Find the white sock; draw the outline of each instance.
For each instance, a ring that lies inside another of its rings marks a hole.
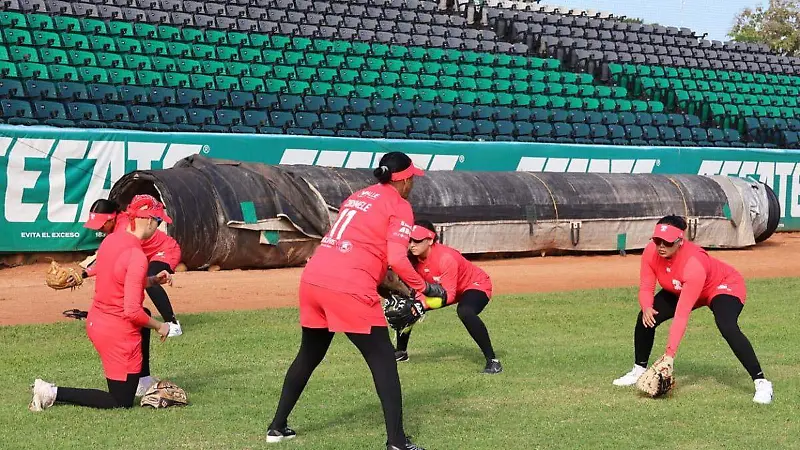
[[[57,396],[57,390],[58,390],[57,386],[51,386],[51,390],[54,397]]]

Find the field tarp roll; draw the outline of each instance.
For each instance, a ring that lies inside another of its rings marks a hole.
[[[774,233],[780,211],[774,192],[761,182],[717,176],[631,174],[431,171],[416,179],[410,199],[417,219],[429,219],[437,225],[443,242],[467,253],[524,252],[549,250],[602,251],[642,249],[646,244],[656,220],[666,214],[679,214],[690,218],[689,238],[703,246],[739,248],[752,245]],[[176,223],[168,229],[183,247],[185,264],[192,269],[217,265],[223,268],[292,266],[302,264],[325,233],[343,200],[355,191],[375,183],[371,169],[349,169],[299,165],[276,166],[209,159],[196,154],[178,162],[173,169],[134,172],[123,177],[112,189],[112,197],[125,204],[134,193],[156,191],[164,200]]]
[[[156,193],[164,202],[174,221],[168,229],[181,246],[183,262],[192,270],[216,265],[224,269],[284,267],[304,263],[329,226],[329,213],[319,194],[305,181],[278,167],[259,164],[246,164],[210,159],[195,155],[178,162],[173,169],[131,172],[120,179],[111,190],[110,197],[125,206],[136,193]],[[278,244],[278,231],[284,232],[284,238]],[[279,245],[259,245],[274,243]]]

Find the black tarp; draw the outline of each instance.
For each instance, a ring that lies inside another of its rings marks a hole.
[[[556,173],[432,171],[417,179],[409,200],[413,205],[416,217],[437,222],[495,220],[545,220],[568,219],[574,220],[651,217],[661,214],[665,211],[699,217],[724,217],[723,208],[728,200],[726,194],[716,182],[706,177],[679,175]],[[371,170],[331,168],[311,166],[286,166],[289,171],[308,180],[323,196],[330,205],[336,207],[353,192],[375,182]]]
[[[192,270],[218,264],[221,268],[280,267],[302,265],[330,226],[330,214],[350,194],[375,182],[371,169],[349,169],[308,166],[276,166],[209,159],[198,154],[178,162],[173,169],[135,172],[126,175],[115,184],[110,196],[125,205],[135,193],[148,192],[162,198],[176,222],[167,229],[182,246],[184,263]],[[725,205],[730,201],[721,186],[710,177],[685,175],[493,172],[431,171],[416,179],[414,189],[409,199],[418,218],[440,223],[513,221],[542,222],[601,219],[618,221],[650,219],[668,214],[725,219]],[[282,217],[291,227],[278,232],[277,245],[263,245],[265,224]],[[242,205],[252,202],[253,217],[247,218]],[[763,240],[776,230],[771,228],[758,239]],[[770,220],[781,213],[773,210],[770,202]],[[263,225],[258,231],[242,228]]]
[[[112,189],[110,197],[123,205],[127,204],[134,194],[145,192],[154,194],[163,200],[174,220],[168,231],[181,245],[183,262],[191,269],[217,265],[224,269],[229,268],[293,265],[304,262],[307,256],[286,248],[260,245],[260,232],[230,228],[229,223],[248,223],[242,203],[252,202],[255,220],[264,220],[284,216],[305,236],[320,239],[328,227],[328,211],[308,183],[275,166],[212,160],[198,155],[194,155],[178,162],[172,169],[131,172],[120,179]]]

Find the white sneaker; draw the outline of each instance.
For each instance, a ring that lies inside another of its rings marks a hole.
[[[168,335],[168,337],[174,337],[182,335],[182,329],[179,321],[176,320],[173,324],[173,322],[169,322],[169,325],[170,329]]]
[[[632,370],[621,377],[614,380],[613,384],[617,386],[630,386],[634,385],[641,376],[646,372],[646,368],[642,367],[638,365],[634,365]]]
[[[43,411],[44,409],[48,408],[54,404],[56,397],[56,386],[37,378],[32,387],[33,396],[29,406],[29,410],[35,412]]]
[[[762,404],[770,404],[772,400],[773,394],[773,390],[772,383],[765,379],[758,379],[754,381],[755,387],[755,394],[753,398],[754,402]]]
[[[139,383],[137,387],[136,393],[135,395],[140,397],[145,395],[148,389],[160,380],[156,378],[151,376],[149,376],[139,378]]]

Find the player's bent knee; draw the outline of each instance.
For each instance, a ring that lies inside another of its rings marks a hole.
[[[716,321],[716,324],[720,332],[724,337],[735,336],[741,334],[741,330],[736,322],[722,321]]]
[[[468,317],[477,316],[476,310],[472,308],[465,305],[460,304],[458,308],[457,309],[457,314],[460,319],[463,320]]]

